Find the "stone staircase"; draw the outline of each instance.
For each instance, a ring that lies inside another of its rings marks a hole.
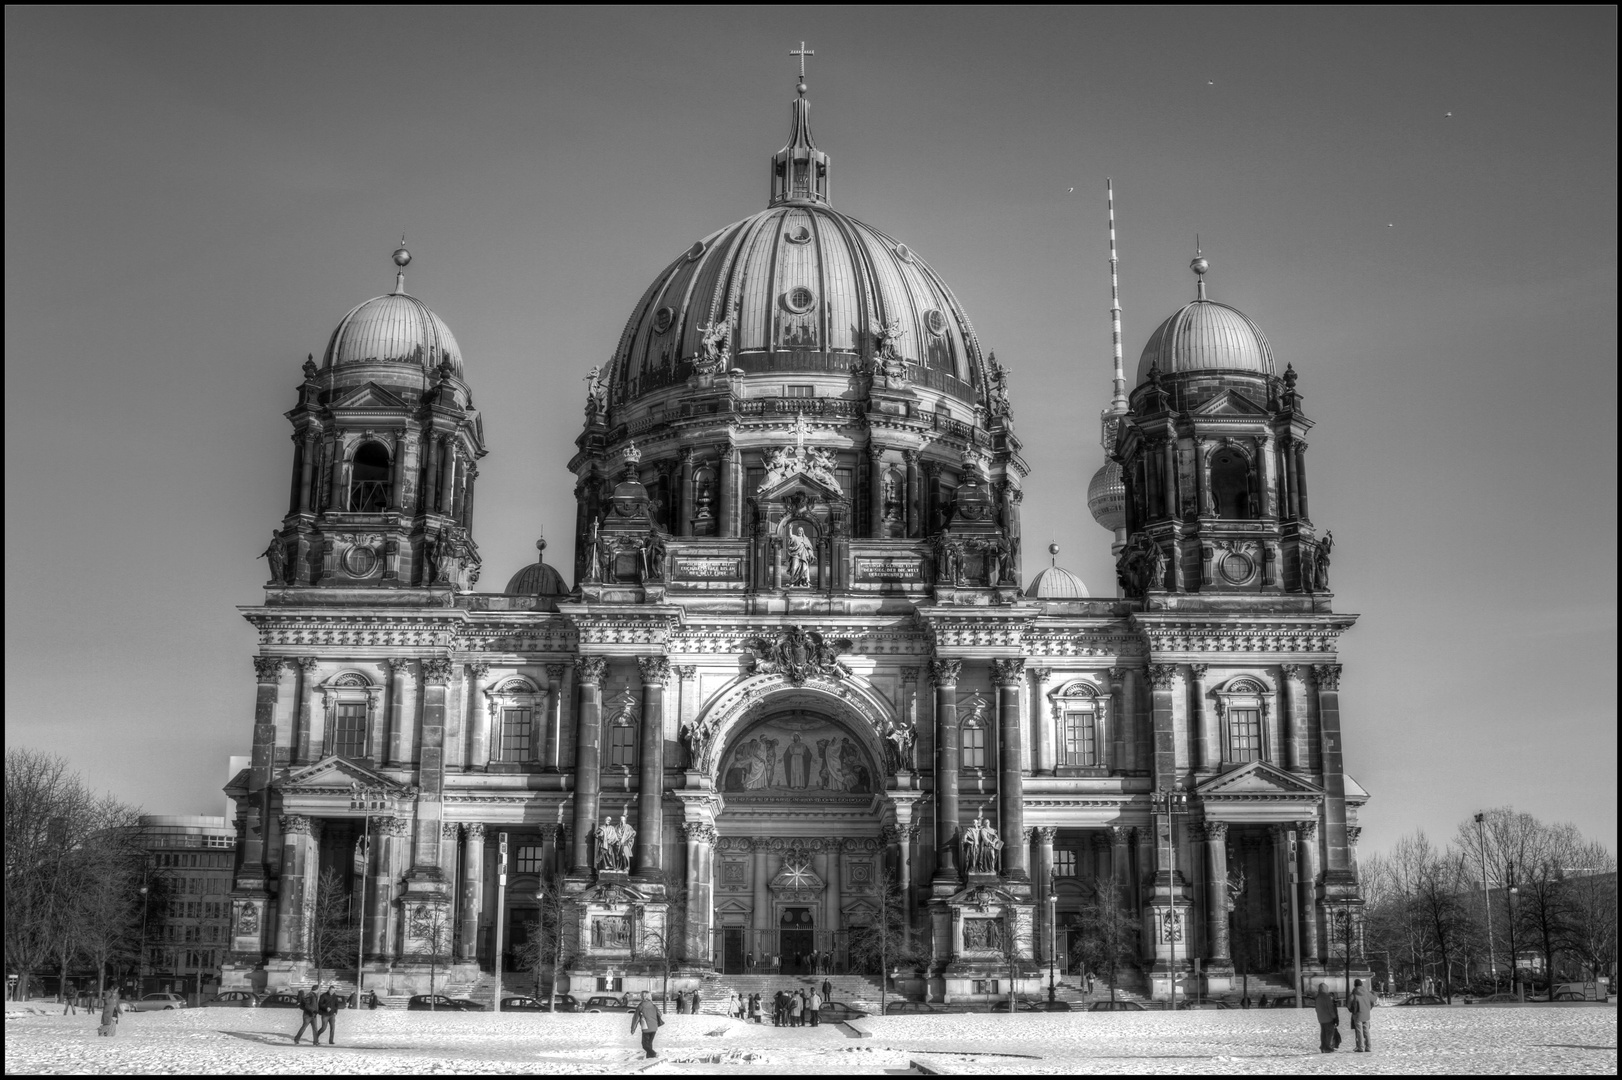
[[[475,980],[452,979],[443,984],[438,992],[452,998],[464,998],[478,1002],[487,1009],[493,1009],[495,997],[495,978],[493,974],[481,971]],[[513,992],[511,987],[504,984],[503,995],[509,995]]]
[[[728,992],[735,990],[742,996],[761,994],[763,1012],[768,1016],[773,997],[778,990],[820,989],[825,980],[832,987],[832,999],[870,1013],[878,1013],[883,988],[876,978],[860,975],[829,975],[823,976],[774,974],[770,975],[721,975],[707,981],[701,992],[700,1012],[708,1014],[721,1014],[725,1011]],[[898,996],[890,993],[889,998],[893,1000]]]

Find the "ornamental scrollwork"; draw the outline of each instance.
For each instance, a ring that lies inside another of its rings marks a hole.
[[[817,676],[839,679],[850,674],[849,669],[838,659],[838,655],[850,649],[852,643],[847,639],[833,639],[814,631],[808,631],[798,625],[785,628],[775,639],[758,638],[746,643],[745,648],[752,658],[751,667],[755,674],[781,674],[797,685],[804,683],[808,677]]]

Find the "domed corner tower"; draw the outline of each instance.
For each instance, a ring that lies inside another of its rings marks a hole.
[[[1124,483],[1124,527],[1129,539],[1117,562],[1119,579],[1128,596],[1163,593],[1242,594],[1326,594],[1331,535],[1318,538],[1308,510],[1304,436],[1313,424],[1301,410],[1293,367],[1279,374],[1273,352],[1262,329],[1241,311],[1206,297],[1207,260],[1198,256],[1191,265],[1197,280],[1197,297],[1158,325],[1145,346],[1114,456]]]
[[[976,602],[1010,602],[1017,597],[1020,487],[1027,470],[1012,426],[1004,368],[983,351],[967,313],[941,277],[906,244],[831,207],[828,155],[813,144],[803,81],[792,105],[790,140],[771,160],[768,208],[698,240],[662,270],[637,302],[607,366],[590,373],[585,427],[570,467],[577,477],[577,577],[592,600],[735,592],[870,594],[921,599],[959,589],[990,590]]]
[[[270,563],[270,587],[362,588],[441,587],[468,591],[477,581],[481,563],[471,530],[476,461],[486,453],[481,420],[463,376],[463,357],[450,328],[420,300],[404,292],[404,269],[412,259],[402,242],[392,257],[397,269],[394,291],[351,308],[331,334],[321,364],[307,358],[297,406],[286,414],[293,425],[294,456],[287,514],[265,554]]]

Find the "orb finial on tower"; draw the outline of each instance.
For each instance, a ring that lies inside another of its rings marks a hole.
[[[405,246],[405,236],[402,232],[400,245],[392,254],[391,259],[397,267],[397,277],[394,291],[397,295],[404,293],[403,273],[405,268],[412,260],[412,256]]]
[[[1196,238],[1196,255],[1190,264],[1190,268],[1196,276],[1197,284],[1197,299],[1203,301],[1207,299],[1206,295],[1204,275],[1209,271],[1209,262],[1203,256],[1198,234]]]

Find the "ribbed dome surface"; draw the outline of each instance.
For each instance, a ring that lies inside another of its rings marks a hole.
[[[1125,528],[1125,491],[1120,464],[1110,460],[1096,472],[1089,483],[1087,494],[1087,505],[1096,522],[1106,529],[1113,531]]]
[[[1234,308],[1211,300],[1201,299],[1187,305],[1166,319],[1151,335],[1140,358],[1137,373],[1137,385],[1147,382],[1151,365],[1157,365],[1162,376],[1191,371],[1237,371],[1275,375],[1274,356],[1263,332],[1252,320]]]
[[[970,399],[981,380],[981,354],[971,322],[944,281],[903,243],[823,204],[780,204],[711,234],[669,265],[647,290],[633,312],[614,356],[614,397],[630,399],[689,377],[707,324],[730,320],[731,366],[749,373],[790,371],[847,373],[853,360],[873,356],[877,335],[887,325],[899,325],[900,334],[892,339],[895,350],[906,362],[924,367],[913,379]]]
[[[570,591],[559,572],[554,568],[543,563],[535,563],[522,568],[509,582],[504,592],[508,594],[527,595],[565,595]]]
[[[1023,594],[1028,598],[1057,600],[1078,599],[1088,598],[1090,594],[1080,578],[1064,568],[1053,566],[1040,571],[1031,581]]]
[[[384,363],[409,364],[431,374],[447,358],[457,376],[462,374],[462,358],[458,344],[447,325],[418,299],[402,292],[372,298],[351,310],[340,322],[329,340],[323,363],[328,368],[357,364]]]

